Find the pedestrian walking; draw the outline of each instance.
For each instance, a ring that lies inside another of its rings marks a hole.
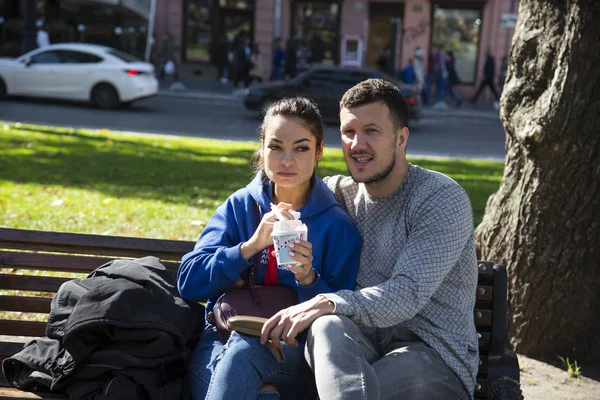
[[[440,50],[439,46],[433,45],[430,53],[428,58],[427,67],[427,74],[425,84],[423,90],[422,96],[424,105],[429,105],[429,102],[431,93],[431,89],[435,82],[437,86],[436,67],[439,66]]]
[[[237,87],[240,80],[246,88],[249,86],[250,80],[250,76],[249,74],[251,66],[250,55],[251,57],[251,51],[249,43],[249,39],[245,32],[241,32],[239,39],[239,43],[236,49],[235,54],[235,76],[233,86],[234,91]]]
[[[497,111],[499,107],[499,100],[500,98],[495,86],[494,80],[495,74],[495,59],[491,53],[489,48],[486,53],[486,58],[483,71],[484,77],[477,91],[471,100],[471,104],[475,105],[479,96],[483,90],[487,87],[491,90],[496,100],[494,103],[494,107]]]
[[[37,32],[36,41],[38,48],[42,48],[50,45],[50,41],[48,32],[44,29],[44,23],[41,19],[36,21]]]
[[[390,57],[390,49],[389,45],[386,45],[383,50],[379,55],[376,61],[377,68],[383,72],[388,73],[389,73]]]
[[[414,52],[413,65],[415,78],[415,82],[418,86],[418,90],[422,90],[424,86],[425,82],[425,62],[423,56],[423,49],[417,46]]]
[[[413,58],[409,59],[408,65],[398,72],[396,76],[397,79],[407,84],[411,84],[411,85],[416,83],[416,77],[415,72],[414,63]]]
[[[162,46],[160,50],[157,55],[157,59],[159,60],[160,64],[158,79],[161,80],[165,78],[165,74],[172,75],[175,81],[178,82],[179,80],[178,69],[175,58],[175,44],[173,35],[169,32],[166,32],[163,39]]]
[[[286,42],[285,56],[284,67],[284,78],[294,79],[297,74],[297,64],[298,60],[297,57],[298,47],[298,43],[294,33]]]
[[[253,48],[252,53],[250,57],[251,68],[249,74],[249,82],[251,85],[254,80],[262,84],[264,72],[263,70],[262,61],[258,44],[255,44]]]
[[[446,58],[446,68],[448,73],[447,90],[449,94],[453,97],[454,101],[454,106],[458,108],[462,103],[462,99],[456,91],[455,86],[461,83],[460,79],[457,73],[455,65],[455,57],[453,51],[448,51]]]
[[[274,38],[272,53],[272,68],[271,72],[270,81],[275,81],[284,79],[284,68],[285,52],[282,46],[281,38]]]
[[[226,36],[222,33],[213,43],[211,50],[211,61],[216,65],[217,69],[217,75],[216,79],[225,84],[228,83],[228,62],[229,42]]]
[[[436,92],[437,100],[434,106],[437,109],[446,109],[447,107],[445,102],[446,92],[446,88],[448,80],[448,72],[446,64],[447,54],[443,47],[440,47],[437,59],[434,65],[434,81],[436,85]]]

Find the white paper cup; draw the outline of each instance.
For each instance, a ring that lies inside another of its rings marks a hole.
[[[280,232],[272,234],[276,256],[277,264],[280,265],[286,265],[295,264],[299,263],[289,255],[290,250],[288,245],[296,240],[305,240],[306,233],[301,231],[296,231],[294,232]]]

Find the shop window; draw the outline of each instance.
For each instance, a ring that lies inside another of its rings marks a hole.
[[[184,57],[185,61],[196,62],[211,62],[215,63],[221,58],[220,51],[222,47],[228,47],[231,52],[235,49],[236,41],[239,35],[243,34],[250,38],[252,43],[253,37],[254,0],[184,0],[184,8],[185,12],[184,21],[184,44],[185,48]]]
[[[22,10],[18,1],[16,0],[0,0],[0,57],[18,57],[21,53],[21,42],[23,38],[23,33],[24,27]]]
[[[210,13],[213,1],[211,0],[188,0],[186,10],[186,34],[185,59],[188,61],[210,61],[210,56],[209,52],[211,40],[211,22]]]
[[[446,51],[453,51],[456,61],[456,68],[457,74],[462,83],[471,84],[475,81],[479,48],[482,9],[474,9],[446,8],[438,5],[434,5],[433,10],[432,45],[441,47]]]
[[[241,0],[219,0],[219,5],[221,8],[238,9],[252,9],[254,5],[253,1]]]
[[[338,40],[340,17],[340,7],[338,2],[324,1],[299,1],[293,3],[293,13],[292,30],[291,35],[295,34],[299,44],[297,54],[297,66],[298,70],[306,69],[312,65],[333,65],[337,64],[339,55],[339,40]]]

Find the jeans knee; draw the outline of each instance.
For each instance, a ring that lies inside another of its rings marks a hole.
[[[345,329],[345,325],[352,322],[350,319],[344,316],[336,315],[325,315],[316,319],[313,323],[310,329],[312,332],[319,333],[330,333],[343,332]]]
[[[351,320],[344,316],[332,315],[326,315],[318,318],[311,325],[307,339],[307,343],[310,347],[314,344],[315,340],[324,339],[328,341],[334,341],[338,338],[345,335],[348,324],[352,324]]]

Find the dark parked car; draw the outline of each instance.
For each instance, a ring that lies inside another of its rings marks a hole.
[[[398,86],[408,101],[410,112],[410,118],[417,120],[421,117],[421,109],[422,105],[420,95],[415,85],[406,85],[380,71],[372,69],[363,69],[336,67],[315,67],[290,80],[257,85],[247,89],[244,99],[244,106],[250,110],[261,110],[272,101],[297,95],[304,95],[313,99],[317,102],[325,119],[338,119],[339,111],[339,103],[345,91],[362,81],[371,78],[380,78],[391,82]]]

